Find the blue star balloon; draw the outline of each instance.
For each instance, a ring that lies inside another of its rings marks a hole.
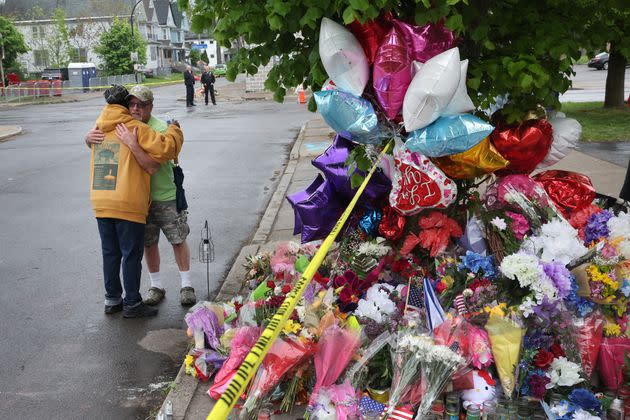
[[[405,147],[412,152],[417,152],[426,156],[433,157],[439,157],[461,153],[466,151],[475,146],[485,138],[494,130],[493,126],[471,114],[460,114],[460,115],[441,117],[428,126],[414,131],[410,133],[406,142]]]
[[[329,126],[339,134],[352,139],[352,141],[367,144],[379,144],[383,139],[378,130],[378,119],[371,103],[363,98],[354,95],[340,90],[327,90],[313,93],[319,111],[323,118]]]

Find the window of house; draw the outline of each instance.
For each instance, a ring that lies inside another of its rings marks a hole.
[[[40,67],[48,67],[49,65],[49,54],[47,50],[33,50],[34,54],[35,66]]]
[[[153,29],[151,25],[147,25],[147,38],[149,39],[153,39]]]
[[[212,54],[211,53],[210,58],[215,58],[215,56],[216,55]]]
[[[163,35],[162,39],[168,39],[168,34],[167,29],[163,28],[162,31],[162,35]]]
[[[88,62],[87,55],[87,49],[85,48],[75,48],[75,51],[77,62]]]
[[[32,26],[32,37],[35,39],[43,39],[45,35],[44,34],[44,27],[42,26]]]
[[[154,61],[157,59],[157,48],[155,46],[151,46],[150,48],[150,52],[151,60]]]

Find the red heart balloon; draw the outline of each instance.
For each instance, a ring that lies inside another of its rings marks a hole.
[[[457,196],[457,186],[425,156],[405,150],[398,150],[395,154],[395,168],[393,184],[390,194],[390,205],[402,214],[409,215],[418,214],[423,208],[446,208]]]
[[[537,174],[533,178],[537,183],[541,184],[551,199],[567,219],[575,211],[582,209],[591,204],[595,197],[595,190],[590,179],[585,175],[573,172],[560,170],[548,170]]]
[[[548,153],[553,139],[552,134],[552,125],[545,119],[532,119],[517,125],[505,125],[499,124],[490,135],[490,140],[500,154],[511,163],[506,168],[496,172],[501,174],[518,173],[531,173],[545,157]]]

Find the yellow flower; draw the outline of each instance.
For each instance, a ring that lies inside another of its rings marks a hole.
[[[487,306],[483,310],[491,315],[497,315],[502,317],[505,316],[505,310],[507,309],[507,305],[505,303],[501,303],[501,304],[491,307]]]
[[[621,329],[619,325],[612,323],[607,323],[604,327],[604,334],[607,336],[612,337],[616,337],[621,335]]]
[[[450,276],[443,276],[441,280],[447,288],[449,288],[453,285],[454,281],[454,279]]]
[[[283,332],[288,335],[289,334],[296,334],[300,331],[301,327],[302,326],[298,323],[291,320],[287,320],[287,321],[283,329]]]

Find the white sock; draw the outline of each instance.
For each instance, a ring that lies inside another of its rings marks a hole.
[[[159,271],[154,273],[149,272],[150,281],[151,283],[151,287],[159,288],[161,289],[163,288],[161,282],[160,272]]]
[[[182,288],[187,287],[192,287],[192,281],[190,277],[190,270],[188,271],[179,271],[179,272],[181,279],[181,286]]]

